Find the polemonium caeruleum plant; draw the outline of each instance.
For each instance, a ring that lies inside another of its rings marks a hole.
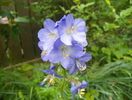
[[[54,71],[55,65],[56,64],[61,64],[63,68],[69,70],[69,75],[73,75],[74,74],[78,71],[84,71],[86,68],[86,62],[90,60],[92,58],[90,54],[84,52],[84,47],[88,45],[87,41],[86,40],[86,32],[87,30],[85,21],[84,21],[80,18],[74,19],[72,14],[68,14],[67,17],[65,14],[59,21],[55,22],[50,19],[46,19],[44,22],[44,28],[40,29],[38,33],[38,37],[40,41],[39,41],[38,45],[41,50],[42,50],[41,57],[43,61],[49,61],[51,64],[50,69],[47,70],[39,69],[40,70],[47,74],[50,74],[42,81],[43,82],[39,85],[42,86],[48,81],[49,81],[48,84],[50,85],[54,84],[54,81],[55,77],[61,78],[65,78],[65,76],[63,76],[63,77],[59,75]],[[81,84],[78,80],[71,80],[72,87],[71,88],[71,93],[73,94],[72,98],[73,100],[77,92],[80,96],[80,98],[83,93],[84,95],[84,87],[85,89],[88,83],[85,81],[84,80]]]

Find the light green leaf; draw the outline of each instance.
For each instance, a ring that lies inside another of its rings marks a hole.
[[[122,10],[120,13],[121,18],[122,17],[126,17],[132,14],[132,7],[129,8],[125,10]]]
[[[16,22],[29,23],[29,19],[22,17],[17,17],[13,20]]]

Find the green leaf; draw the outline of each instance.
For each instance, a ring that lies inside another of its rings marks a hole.
[[[105,0],[108,5],[111,6],[111,4],[110,0]]]
[[[122,10],[120,13],[121,18],[122,17],[126,17],[132,14],[132,7],[129,8],[125,10]]]
[[[11,1],[0,1],[0,6],[9,6],[13,4],[13,2]]]
[[[118,28],[120,27],[118,26],[117,25],[113,23],[108,23],[106,21],[103,27],[105,31],[107,31]]]
[[[29,23],[29,19],[22,17],[18,17],[13,20],[16,22],[20,22],[25,23]]]
[[[18,95],[20,99],[20,100],[24,100],[24,97],[23,92],[19,91],[18,94]]]

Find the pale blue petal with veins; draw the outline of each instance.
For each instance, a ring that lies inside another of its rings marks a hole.
[[[77,44],[74,44],[70,46],[65,45],[63,42],[62,43],[60,39],[59,39],[55,42],[54,47],[54,48],[48,56],[49,61],[52,63],[61,63],[61,64],[64,68],[69,69],[70,68],[69,65],[70,64],[73,62],[73,58],[77,58],[82,56],[84,53],[83,54],[83,49],[81,45]]]
[[[62,42],[67,45],[72,45],[72,41],[74,40],[81,44],[81,45],[85,47],[88,44],[86,40],[86,30],[87,32],[86,24],[81,18],[75,19],[74,19],[72,14],[68,14],[65,18],[64,17],[62,23],[61,21],[59,26],[58,29],[59,33],[61,33],[61,36],[60,37]]]
[[[44,21],[44,28],[40,29],[38,33],[38,37],[40,41],[39,41],[38,45],[41,50],[42,50],[41,57],[44,61],[47,61],[48,60],[47,56],[51,51],[53,48],[55,42],[59,37],[58,30],[55,26],[56,23],[51,20],[52,19],[46,19],[48,20]]]
[[[79,71],[84,71],[86,68],[86,62],[87,62],[92,58],[91,54],[87,53],[86,53],[80,57],[74,59],[74,61],[71,65],[71,67],[69,71],[70,75],[74,74],[76,71],[81,70]]]
[[[82,83],[76,85],[73,81],[72,84],[72,85],[70,90],[72,94],[72,100],[74,100],[76,94],[78,93],[79,89],[83,89],[87,87],[88,83],[86,81],[82,81]]]

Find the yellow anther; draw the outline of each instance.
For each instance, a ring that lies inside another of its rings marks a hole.
[[[57,34],[49,33],[48,36],[52,38],[58,37],[57,36]]]
[[[76,28],[72,26],[71,30],[74,31],[76,30]]]
[[[85,93],[86,92],[82,91],[81,90],[80,95],[84,95]]]
[[[71,56],[69,54],[65,54],[66,58],[67,57]]]
[[[42,56],[45,56],[47,54],[47,50],[45,50],[42,52]]]
[[[55,83],[54,79],[51,78],[49,82],[50,85],[53,85]]]
[[[79,90],[81,91],[85,91],[85,89],[83,88],[81,89]]]
[[[71,28],[66,29],[66,31],[65,31],[68,35],[72,33],[72,32],[76,30],[76,28],[72,26]]]
[[[71,34],[72,30],[70,29],[66,29],[66,33],[69,34]]]
[[[78,93],[80,97],[81,99],[82,97],[85,93],[85,89],[83,88],[78,90]]]
[[[80,66],[79,68],[82,72],[85,68],[84,66]]]
[[[65,59],[71,55],[68,54],[64,54],[64,59]]]

